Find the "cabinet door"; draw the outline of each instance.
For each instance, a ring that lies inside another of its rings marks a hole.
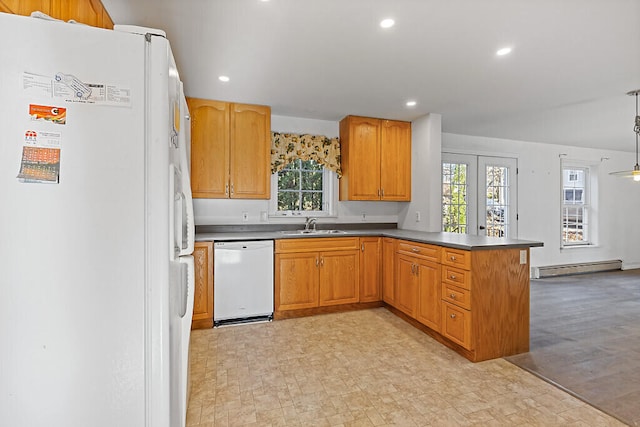
[[[224,102],[192,98],[186,98],[191,116],[191,183],[193,198],[227,198],[229,193],[228,181],[229,171],[229,121],[230,113],[229,104]]]
[[[384,301],[390,305],[395,306],[395,282],[396,278],[395,274],[396,240],[391,238],[383,238],[382,247],[382,296]]]
[[[380,178],[381,200],[394,201],[411,201],[411,123],[387,120],[383,120],[381,126],[380,153]]]
[[[275,311],[281,311],[318,307],[319,289],[319,267],[320,257],[318,253],[311,252],[309,253],[300,253],[276,254],[275,259]]]
[[[98,27],[103,27],[103,20],[104,8],[102,4],[99,0],[53,0],[53,7],[52,14],[55,18],[60,19],[65,21],[72,20],[88,25]]]
[[[270,134],[271,126],[271,111],[269,107],[264,106],[237,104],[232,104],[230,123],[230,198],[255,199],[270,199],[271,155],[271,138]]]
[[[418,296],[417,278],[416,273],[418,267],[416,262],[413,258],[402,255],[398,255],[396,259],[396,279],[395,299],[396,305],[394,306],[414,319],[416,316],[416,312]]]
[[[364,302],[381,301],[381,239],[377,237],[367,237],[365,238],[360,238],[360,255],[359,266],[360,274],[359,285],[360,289],[359,301]]]
[[[201,328],[213,327],[213,242],[195,242],[194,253],[193,251],[195,271],[194,296],[194,305],[193,312],[192,329]]]
[[[426,261],[418,261],[417,265],[418,289],[419,298],[418,303],[417,320],[437,332],[440,332],[440,327],[442,319],[441,314],[441,267],[438,263]]]
[[[320,253],[320,297],[319,306],[325,306],[353,303],[357,303],[359,299],[358,273],[359,255],[358,249],[349,251],[344,251],[324,252]]]
[[[340,200],[380,200],[380,119],[349,116],[341,121],[340,128],[342,165],[343,177],[340,181]]]

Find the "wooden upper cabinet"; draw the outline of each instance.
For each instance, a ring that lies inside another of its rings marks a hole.
[[[232,104],[230,122],[230,197],[246,199],[270,199],[270,192],[271,138],[270,134],[271,124],[271,112],[270,107],[264,106],[240,104]]]
[[[378,200],[380,196],[380,120],[368,118],[348,116],[340,122],[341,158],[343,176],[340,180],[340,200]]]
[[[192,98],[188,98],[187,102],[191,118],[191,185],[194,198],[224,198],[229,197],[229,133],[230,103]]]
[[[98,27],[103,27],[103,22],[104,8],[102,4],[99,0],[52,0],[53,4],[53,9],[52,13],[54,17],[65,21],[72,20],[88,25]]]
[[[383,120],[381,126],[380,163],[380,172],[381,200],[394,201],[409,201],[411,198],[411,123],[397,121]]]
[[[270,149],[271,145],[270,132],[270,108],[266,106],[239,104],[193,98],[187,98],[191,119],[191,145],[191,183],[193,198],[221,198],[270,199]]]
[[[65,21],[72,20],[92,26],[113,29],[113,22],[100,0],[0,0],[0,11],[10,13],[28,16],[35,11],[40,11],[53,17]]]
[[[341,155],[343,176],[340,181],[340,200],[367,200],[410,201],[411,195],[411,123],[354,116],[347,116],[340,123]]]
[[[52,7],[51,9],[52,0],[0,0],[0,11],[10,13],[28,16],[35,11],[39,11],[51,15],[52,13]]]

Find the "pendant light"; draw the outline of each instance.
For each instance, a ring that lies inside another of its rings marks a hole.
[[[613,175],[628,178],[632,178],[635,182],[640,182],[640,166],[638,162],[638,146],[640,134],[640,116],[638,112],[638,96],[640,93],[640,89],[626,93],[628,94],[626,95],[635,96],[636,106],[636,114],[635,119],[634,128],[636,143],[635,148],[636,160],[635,165],[632,170],[623,171],[615,172],[611,172],[610,175]]]

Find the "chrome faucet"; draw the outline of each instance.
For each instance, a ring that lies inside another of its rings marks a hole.
[[[312,230],[314,231],[316,230],[316,226],[317,218],[312,217],[308,217],[306,218],[305,227],[304,231],[309,231],[311,226],[313,226]]]

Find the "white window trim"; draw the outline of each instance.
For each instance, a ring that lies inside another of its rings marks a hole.
[[[559,237],[561,250],[567,249],[586,248],[595,248],[599,247],[597,240],[597,194],[598,184],[597,180],[598,172],[597,166],[599,162],[561,158],[560,165],[560,205],[559,218],[560,232]],[[588,240],[584,242],[570,243],[565,243],[562,237],[564,198],[564,169],[578,168],[587,170],[585,181],[585,192],[583,195],[584,201],[583,206],[587,209],[588,213],[587,234]]]
[[[336,173],[326,168],[323,168],[323,187],[324,211],[277,211],[278,183],[278,173],[271,174],[271,197],[269,203],[269,218],[278,218],[319,217],[337,217],[336,211],[337,201],[337,188],[338,182]]]

